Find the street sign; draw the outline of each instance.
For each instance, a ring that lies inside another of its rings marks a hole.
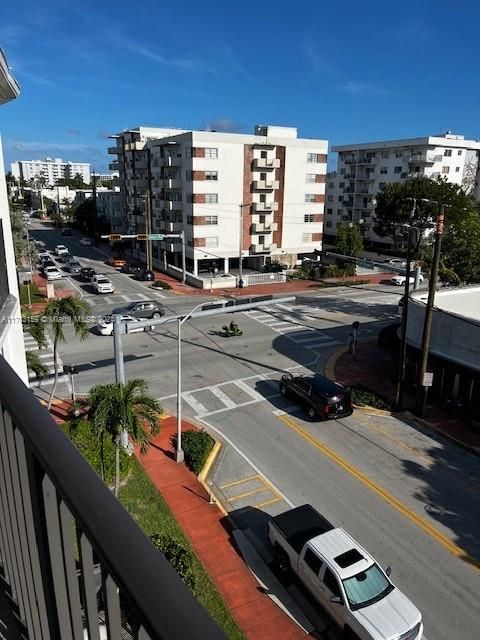
[[[122,239],[122,235],[120,234],[110,234],[108,237],[109,240],[112,241],[118,241]]]
[[[433,384],[433,372],[426,372],[424,373],[423,382],[423,386],[426,387],[431,387]]]
[[[162,240],[166,237],[162,234],[149,234],[148,238],[150,239],[148,240]]]
[[[137,240],[143,241],[147,240],[147,234],[137,234],[136,237]]]

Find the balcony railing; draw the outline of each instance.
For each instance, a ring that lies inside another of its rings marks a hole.
[[[278,189],[279,187],[279,181],[273,180],[254,180],[253,183],[254,189],[261,190],[269,190]]]
[[[265,158],[253,158],[253,169],[274,169],[280,167],[280,159],[273,158],[269,159]]]
[[[20,629],[17,633],[31,639],[44,640],[70,638],[75,639],[108,637],[116,640],[122,638],[175,640],[194,639],[225,639],[223,635],[173,570],[160,552],[156,550],[134,521],[2,357],[0,357],[0,518],[0,584],[4,587]]]
[[[253,208],[255,212],[260,212],[277,211],[278,209],[278,202],[260,202],[256,203],[253,203]]]

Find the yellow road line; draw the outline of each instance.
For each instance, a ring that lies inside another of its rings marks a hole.
[[[260,477],[258,474],[243,479],[234,481],[226,484],[219,487],[221,490],[235,486],[242,484],[255,479],[260,479]]]
[[[228,498],[227,499],[228,502],[233,502],[244,498],[264,491],[270,491],[270,489],[266,487],[262,486],[263,487],[259,488]]]
[[[446,549],[453,555],[468,563],[480,570],[480,561],[470,555],[429,523],[411,510],[403,503],[370,479],[363,473],[330,448],[317,440],[307,431],[303,428],[292,418],[286,415],[276,416],[288,427],[294,431],[301,437],[352,476],[379,496],[393,508],[403,515]]]
[[[259,509],[271,504],[278,502],[282,500],[283,499],[278,496],[277,496],[273,498],[257,504],[251,505],[253,508],[257,508]]]

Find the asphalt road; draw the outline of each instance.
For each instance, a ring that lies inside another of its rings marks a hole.
[[[359,287],[303,293],[296,302],[243,314],[235,319],[244,330],[242,338],[224,338],[218,330],[231,319],[227,315],[188,321],[183,327],[183,411],[231,440],[290,504],[311,503],[333,522],[345,528],[385,566],[392,565],[392,580],[418,605],[425,619],[425,636],[432,640],[477,640],[480,615],[478,592],[480,552],[480,469],[476,457],[410,423],[391,417],[369,416],[357,410],[350,418],[322,423],[310,423],[295,404],[279,397],[277,381],[283,371],[321,371],[328,355],[347,342],[353,320],[360,321],[359,341],[374,338],[380,328],[398,318],[396,304],[403,291],[392,287]],[[166,326],[153,331],[125,337],[125,370],[127,378],[140,377],[148,381],[152,394],[160,398],[166,410],[175,410],[177,341],[175,326]],[[66,327],[67,342],[60,347],[63,361],[80,365],[75,387],[83,394],[94,384],[114,380],[112,338],[91,333],[87,341],[81,344]],[[149,290],[121,274],[112,273],[121,295],[128,299]],[[169,313],[185,313],[201,300],[167,296],[162,300]],[[84,262],[99,257],[93,248],[81,247]],[[101,298],[94,309],[106,313],[115,305]],[[275,513],[275,505],[263,508],[264,514]],[[69,390],[65,383],[59,391],[66,394]]]

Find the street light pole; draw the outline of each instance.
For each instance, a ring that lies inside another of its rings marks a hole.
[[[182,372],[181,359],[182,355],[181,348],[181,330],[183,323],[187,321],[196,310],[206,304],[203,302],[197,305],[193,308],[184,316],[177,319],[177,437],[175,457],[177,463],[184,462],[184,452],[182,448],[182,433],[181,429],[182,423]],[[213,302],[217,301],[216,298]]]
[[[243,287],[243,262],[242,264],[243,259],[242,255],[243,245],[243,208],[251,205],[248,203],[243,203],[239,205],[240,210],[239,223],[239,288]]]
[[[430,342],[433,310],[441,251],[441,245],[444,225],[445,209],[446,205],[442,204],[440,207],[440,212],[437,218],[433,259],[429,282],[429,289],[427,302],[425,310],[425,314],[422,341],[420,365],[417,389],[416,406],[417,415],[422,418],[425,416],[427,397],[427,387],[425,384],[425,376],[427,369]]]

